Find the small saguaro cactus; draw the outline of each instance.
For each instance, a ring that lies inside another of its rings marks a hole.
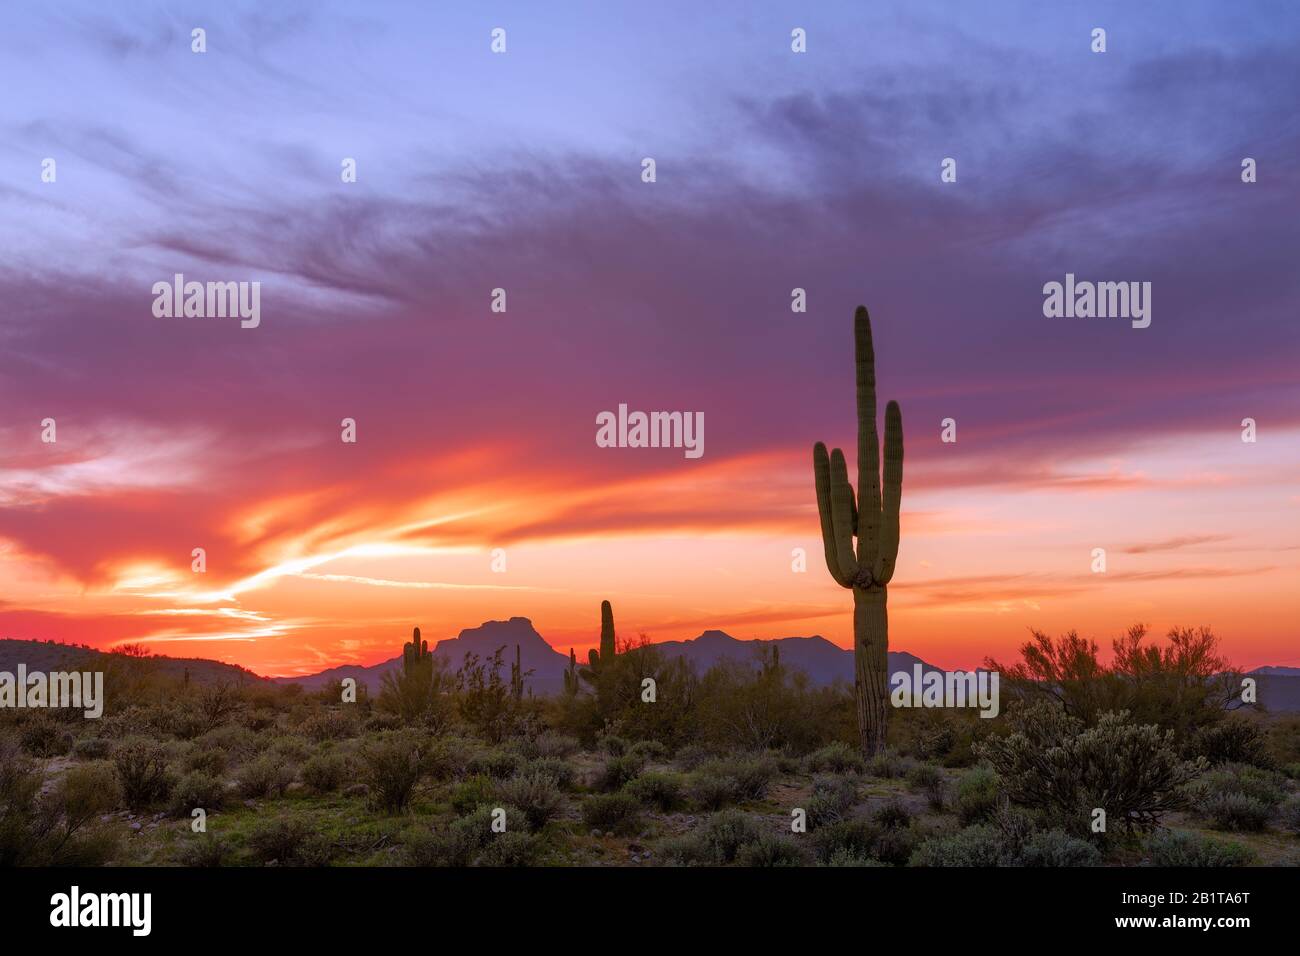
[[[591,649],[588,656],[589,666],[581,671],[582,677],[589,682],[593,681],[602,664],[613,661],[616,654],[616,643],[612,607],[609,601],[605,599],[601,606],[601,634],[599,651]]]
[[[816,495],[827,567],[836,582],[854,593],[854,619],[855,688],[861,752],[871,757],[885,748],[888,708],[888,637],[886,588],[894,573],[899,543],[899,517],[903,470],[903,437],[901,413],[897,402],[889,401],[885,414],[883,483],[876,420],[876,398],[874,356],[870,319],[865,306],[855,312],[855,349],[858,434],[858,491],[856,503],[843,452],[837,448],[828,455],[825,443],[816,443],[813,456]],[[856,556],[852,539],[857,536]]]
[[[412,642],[403,643],[403,667],[405,673],[412,674],[422,667],[431,664],[431,656],[428,650],[427,641],[422,641],[419,627],[414,627]]]
[[[770,654],[769,649],[765,648],[763,654],[761,665],[761,674],[765,677],[779,675],[781,670],[780,659],[780,648],[778,644],[773,643],[770,647]]]
[[[516,643],[516,651],[515,660],[511,665],[511,692],[513,697],[517,701],[522,699],[524,686],[523,673],[521,665],[521,646]]]
[[[568,664],[563,674],[565,693],[570,696],[576,695],[579,690],[579,677],[575,651],[571,648]]]

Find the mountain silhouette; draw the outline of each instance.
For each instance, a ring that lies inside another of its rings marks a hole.
[[[772,646],[779,647],[782,665],[806,673],[814,686],[828,686],[838,680],[851,686],[854,678],[853,653],[819,636],[766,639],[738,639],[721,630],[709,629],[692,639],[660,642],[655,645],[667,658],[686,658],[700,675],[723,659],[757,667],[764,653]],[[550,646],[527,617],[513,617],[504,621],[488,621],[437,643],[432,652],[456,670],[469,652],[489,660],[498,648],[503,648],[503,679],[507,679],[517,644],[524,671],[534,671],[526,679],[526,688],[538,696],[560,693],[568,657]],[[402,655],[371,665],[343,665],[305,676],[264,678],[242,667],[206,659],[155,656],[138,660],[141,665],[177,678],[187,673],[195,684],[269,682],[300,685],[307,691],[318,691],[334,681],[351,677],[373,694],[379,694],[384,674],[402,669]],[[20,662],[31,672],[101,668],[108,653],[80,645],[34,640],[0,639],[0,671],[15,673]],[[1274,712],[1300,712],[1300,667],[1264,666],[1248,672],[1257,679],[1259,706]],[[888,652],[889,674],[911,672],[918,663],[925,673],[943,670],[907,652]]]
[[[854,679],[853,654],[820,636],[767,639],[738,639],[720,630],[707,630],[695,638],[654,644],[667,658],[686,658],[700,674],[724,659],[758,667],[762,647],[779,646],[782,665],[805,672],[814,686],[827,686],[839,680],[851,685]],[[524,670],[533,670],[525,685],[536,695],[556,694],[563,688],[563,674],[569,659],[546,642],[527,617],[513,617],[506,621],[489,621],[477,627],[462,630],[457,637],[438,642],[430,651],[454,669],[461,665],[467,652],[489,659],[503,645],[505,663],[513,662],[514,648],[518,644]],[[309,690],[316,690],[333,681],[350,677],[377,694],[384,674],[402,668],[401,655],[371,666],[345,665],[303,677],[273,678],[280,683],[297,683]],[[939,669],[908,653],[890,651],[889,660],[890,674],[900,671],[912,672],[913,665],[920,664],[925,672]]]

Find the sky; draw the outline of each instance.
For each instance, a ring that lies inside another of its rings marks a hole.
[[[1211,626],[1236,665],[1300,664],[1300,331],[1300,172],[1300,7],[1183,3],[276,3],[58,3],[15,6],[0,39],[0,637],[146,646],[160,654],[218,658],[278,676],[393,658],[415,624],[433,642],[488,620],[524,615],[562,652],[598,642],[600,600],[612,601],[621,638],[684,639],[716,627],[742,638],[817,634],[851,647],[852,601],[823,565],[810,458],[818,439],[855,453],[852,309],[872,310],[880,399],[902,404],[906,449],[899,565],[889,592],[891,646],[947,668],[1012,657],[1033,628],[1110,640],[1132,624]],[[1082,280],[1151,282],[1151,322],[1044,316],[1043,285],[1069,273]],[[703,413],[705,451],[597,447],[596,416],[619,407]],[[188,280],[261,282],[259,326],[228,317],[156,317],[152,287],[182,272]],[[806,289],[807,312],[791,311],[791,289]],[[807,53],[791,51],[793,29],[806,30]],[[191,51],[193,28],[206,30],[206,53]],[[941,181],[943,159],[956,159],[956,182]],[[1242,182],[1243,158],[1255,159],[1257,181]],[[941,441],[943,419],[955,419],[957,441]]]

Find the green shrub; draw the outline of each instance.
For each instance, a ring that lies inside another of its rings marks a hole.
[[[606,759],[594,782],[595,788],[605,791],[614,791],[620,789],[640,773],[644,765],[642,758],[631,754],[626,754],[619,756],[611,756]]]
[[[627,784],[626,790],[645,805],[654,807],[663,812],[672,812],[684,803],[684,781],[681,775],[669,772],[653,772],[641,775]]]
[[[857,751],[843,742],[835,741],[809,755],[806,759],[807,770],[812,773],[830,772],[840,774],[863,772],[866,768],[866,763]]]
[[[502,834],[495,834],[492,828],[494,807],[484,804],[451,824],[444,850],[449,856],[447,865],[460,866],[471,865],[491,839]],[[506,813],[506,832],[510,832],[510,820],[513,808],[504,808]],[[516,810],[517,825],[515,831],[526,831],[526,823],[519,818]]]
[[[237,772],[235,776],[236,789],[243,798],[263,798],[281,796],[294,779],[294,770],[275,758],[268,756],[262,756],[243,765]]]
[[[1300,836],[1300,795],[1292,795],[1281,805],[1279,812],[1279,821],[1282,828],[1296,836]]]
[[[912,768],[907,775],[907,779],[910,785],[923,793],[926,797],[931,808],[939,812],[945,807],[947,786],[945,775],[936,767],[927,763],[922,763]]]
[[[141,738],[132,738],[122,742],[115,748],[113,760],[124,801],[132,809],[140,809],[166,799],[174,784],[174,779],[169,770],[166,750],[162,746]]]
[[[1146,850],[1152,865],[1166,867],[1212,867],[1245,866],[1254,861],[1255,853],[1250,848],[1238,843],[1213,840],[1185,830],[1160,830],[1149,837],[1146,843]]]
[[[73,744],[71,752],[74,758],[85,761],[105,759],[110,755],[112,748],[112,742],[102,737],[91,737],[78,740]]]
[[[807,809],[807,821],[810,828],[815,829],[843,819],[855,804],[857,799],[857,789],[854,781],[845,777],[832,775],[818,775],[813,778]]]
[[[106,763],[87,763],[70,768],[48,792],[42,795],[43,773],[36,764],[22,755],[18,742],[0,737],[0,866],[101,866],[110,861],[117,849],[115,834],[110,830],[93,827],[92,820],[115,807],[121,798],[114,768]]]
[[[442,833],[420,830],[402,838],[402,861],[408,866],[442,867],[467,867],[481,860],[486,865],[514,865],[510,859],[531,859],[537,844],[531,840],[525,842],[517,840],[516,836],[528,837],[526,821],[516,807],[504,806],[506,829],[504,833],[493,832],[493,806],[485,803],[457,819]],[[512,837],[489,855],[488,848],[505,837]]]
[[[688,772],[694,771],[715,756],[711,750],[697,744],[689,744],[678,749],[674,757],[674,764],[681,770]]]
[[[639,814],[640,804],[635,797],[628,793],[619,792],[610,794],[598,794],[587,797],[582,803],[581,813],[584,824],[589,828],[625,833],[633,832],[640,826]]]
[[[172,816],[181,817],[191,817],[193,809],[200,808],[209,812],[220,809],[224,801],[225,791],[221,780],[200,771],[193,771],[182,776],[172,791],[169,810]]]
[[[1060,830],[1049,830],[1035,833],[1022,848],[1019,855],[1019,864],[1028,867],[1086,867],[1100,865],[1101,852],[1089,842],[1072,837]]]
[[[823,865],[831,867],[887,867],[891,865],[867,856],[858,855],[851,850],[842,848],[833,852]]]
[[[557,815],[564,803],[564,799],[558,784],[554,778],[541,774],[530,774],[516,777],[499,784],[498,795],[501,800],[521,810],[531,831],[539,830]]]
[[[696,832],[703,845],[708,863],[725,864],[734,862],[741,851],[746,845],[757,842],[761,835],[755,823],[747,815],[735,810],[725,810],[710,816]]]
[[[358,730],[358,722],[347,709],[327,708],[312,714],[300,727],[300,732],[307,738],[318,743],[340,740],[355,736]]]
[[[1225,764],[1216,768],[1199,779],[1189,790],[1194,795],[1193,804],[1200,803],[1218,795],[1239,794],[1254,798],[1267,807],[1272,808],[1279,806],[1286,797],[1288,789],[1285,776],[1277,772],[1242,764]]]
[[[873,812],[872,817],[875,822],[886,828],[906,828],[911,824],[912,814],[898,797],[893,797],[882,804]]]
[[[308,821],[295,816],[283,815],[258,822],[249,834],[248,845],[255,860],[264,863],[274,862],[282,866],[315,866],[328,864],[332,853],[332,848],[326,839],[314,829]]]
[[[748,799],[757,800],[763,798],[779,770],[776,760],[770,754],[759,754],[710,760],[699,767],[698,773],[731,782],[730,790],[734,795],[733,800]]]
[[[628,751],[630,755],[641,758],[643,762],[655,762],[664,760],[667,756],[669,750],[662,742],[655,740],[639,740],[634,743]]]
[[[314,751],[312,747],[305,741],[299,738],[286,736],[272,739],[265,749],[267,755],[286,763],[299,764],[309,758]]]
[[[1265,829],[1273,812],[1272,808],[1256,797],[1243,793],[1216,793],[1207,798],[1197,811],[1210,820],[1216,829],[1238,832],[1243,831],[1261,831]]]
[[[513,745],[518,753],[527,760],[533,761],[541,759],[564,759],[579,750],[579,740],[570,736],[547,730],[533,736],[518,738]]]
[[[61,724],[45,713],[41,713],[25,722],[20,730],[19,739],[23,750],[36,757],[47,758],[66,755],[73,746],[73,735]]]
[[[521,770],[520,775],[540,773],[552,777],[562,789],[572,789],[576,781],[576,772],[573,766],[563,759],[552,757],[539,757],[526,762]]]
[[[736,853],[736,864],[746,867],[794,867],[808,865],[808,852],[792,838],[788,836],[759,832],[754,839],[742,845]]]
[[[914,852],[909,865],[921,867],[993,867],[1010,865],[1015,858],[1016,849],[1007,846],[1005,837],[998,828],[989,824],[979,824],[961,830],[953,834],[931,838],[921,843]]]
[[[468,773],[468,765],[478,752],[478,746],[472,741],[457,737],[437,737],[424,742],[422,758],[427,776],[431,779],[439,782],[448,781]]]
[[[453,788],[450,799],[453,808],[460,816],[471,813],[479,806],[489,803],[495,798],[496,784],[486,775],[479,774],[466,779]]]
[[[478,752],[469,758],[465,766],[466,772],[472,775],[484,775],[499,780],[507,779],[518,774],[525,764],[524,758],[517,753],[499,748],[495,748]]]
[[[369,786],[373,803],[382,810],[392,813],[398,813],[405,809],[424,770],[423,739],[417,735],[398,732],[387,732],[361,748],[360,755],[365,781]]]
[[[628,752],[629,746],[628,742],[624,739],[615,735],[602,735],[597,742],[598,749],[610,756],[623,756]]]
[[[689,777],[686,786],[686,793],[691,803],[703,810],[716,811],[736,802],[740,799],[739,785],[735,778],[728,776],[720,776],[709,772],[697,771]]]
[[[911,828],[897,827],[891,827],[881,830],[876,838],[872,851],[875,858],[886,864],[900,866],[906,865],[915,849],[918,839],[916,832]]]
[[[1211,765],[1235,763],[1270,769],[1273,763],[1265,734],[1261,731],[1258,723],[1245,717],[1232,716],[1200,728],[1192,737],[1187,757],[1204,756]]]
[[[960,823],[965,826],[988,821],[998,808],[1000,802],[999,783],[996,773],[989,768],[981,766],[964,773],[959,779],[956,788],[955,809]]]
[[[873,776],[888,779],[898,778],[904,775],[909,767],[909,762],[892,750],[887,750],[874,756],[867,764],[866,771]]]
[[[333,792],[353,776],[354,766],[347,757],[339,753],[324,753],[312,756],[302,765],[301,774],[303,784],[314,793],[323,794]]]
[[[881,833],[881,828],[866,819],[855,818],[841,820],[819,828],[812,833],[812,841],[815,854],[819,862],[828,863],[837,854],[861,858],[874,857],[875,849]]]
[[[219,867],[225,865],[230,856],[230,845],[222,838],[212,833],[188,834],[183,837],[176,852],[176,859],[179,864],[186,867],[203,868]]]
[[[527,832],[506,830],[507,832],[492,835],[483,847],[475,862],[475,866],[492,867],[526,867],[532,865],[540,853],[541,845],[539,838],[533,834]]]
[[[730,776],[736,780],[738,791],[744,799],[760,800],[765,797],[772,781],[778,775],[779,769],[775,760],[770,755],[761,754],[756,756],[735,758],[713,766],[721,775]]]
[[[1173,747],[1174,731],[1163,732],[1154,724],[1138,725],[1129,721],[1127,712],[1103,713],[1091,728],[1053,704],[1042,702],[1011,712],[1012,733],[1002,736],[991,736],[975,748],[996,770],[1011,801],[1042,812],[1053,826],[1075,835],[1087,836],[1091,808],[1104,805],[1110,822],[1128,831],[1155,827],[1163,814],[1186,805],[1184,786],[1205,770],[1205,761],[1183,762]]]

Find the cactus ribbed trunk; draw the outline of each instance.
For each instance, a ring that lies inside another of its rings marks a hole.
[[[616,655],[616,638],[612,607],[609,601],[605,599],[601,605],[601,629],[599,649],[590,649],[588,653],[588,667],[581,669],[578,673],[581,678],[594,686],[603,665],[612,665]]]
[[[602,660],[612,660],[616,654],[615,631],[611,603],[607,600],[602,602],[601,610],[602,622],[600,645],[600,656]]]
[[[876,424],[876,393],[874,349],[868,311],[860,306],[855,315],[855,362],[858,429],[858,491],[855,497],[843,451],[837,448],[830,453],[821,441],[814,446],[814,480],[827,567],[835,582],[854,593],[855,695],[862,753],[869,758],[885,748],[889,702],[886,588],[895,571],[899,540],[899,518],[903,470],[903,438],[901,412],[896,402],[886,404],[883,457]]]
[[[884,750],[889,702],[887,654],[888,650],[887,595],[885,589],[867,590],[854,587],[854,633],[855,691],[861,752],[871,757]]]

